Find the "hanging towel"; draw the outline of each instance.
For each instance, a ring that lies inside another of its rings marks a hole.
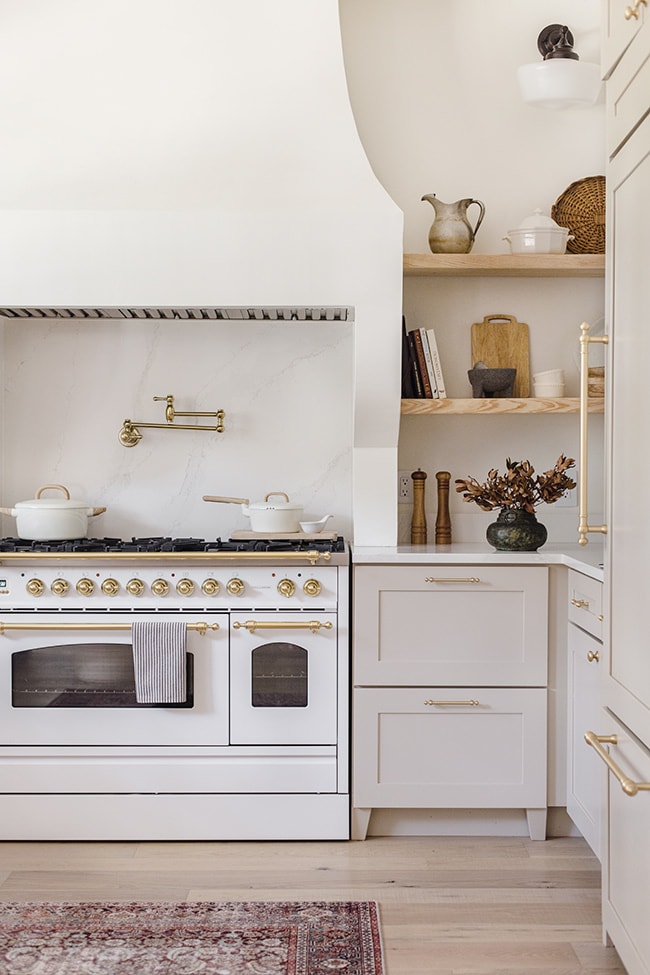
[[[132,642],[136,695],[136,702],[141,703],[184,703],[187,698],[186,675],[186,625],[184,621],[145,621],[132,623]]]

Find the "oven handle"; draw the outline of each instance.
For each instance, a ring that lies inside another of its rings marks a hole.
[[[253,634],[257,628],[278,629],[310,629],[312,633],[317,633],[321,628],[332,629],[333,623],[330,621],[323,622],[314,620],[308,621],[263,621],[249,620],[243,623],[237,621],[233,622],[233,628],[237,629],[244,628]]]
[[[4,635],[7,630],[131,630],[131,624],[101,623],[8,623],[0,622],[0,635]],[[198,632],[202,636],[206,634],[207,630],[217,630],[221,627],[217,623],[209,624],[202,622],[186,624],[186,629]]]

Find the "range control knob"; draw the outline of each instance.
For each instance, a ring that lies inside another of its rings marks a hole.
[[[212,596],[217,594],[219,592],[220,586],[218,581],[212,578],[208,578],[203,581],[201,588],[204,594],[208,596]]]
[[[152,582],[151,587],[152,592],[157,596],[162,597],[166,596],[169,591],[169,583],[165,580],[161,578],[157,578]]]
[[[321,585],[319,581],[315,579],[307,579],[304,584],[303,589],[306,595],[314,597],[320,594],[321,590]]]
[[[86,597],[91,595],[94,591],[94,585],[93,581],[89,579],[84,577],[79,580],[76,585],[76,589],[79,594]]]
[[[60,578],[56,578],[51,585],[51,590],[54,595],[59,596],[64,596],[68,592],[69,588],[69,583],[65,580]]]
[[[230,579],[226,584],[226,588],[229,594],[237,596],[244,592],[245,586],[244,582],[240,579],[235,577]]]
[[[111,597],[116,595],[119,591],[120,587],[118,581],[113,578],[107,578],[102,582],[101,587],[102,592],[106,595]]]
[[[26,585],[26,589],[29,594],[33,596],[40,596],[44,591],[45,587],[42,581],[36,578],[33,578],[28,581]]]
[[[178,581],[176,588],[179,595],[183,596],[187,596],[191,595],[194,591],[195,587],[193,581],[187,578],[183,578]]]
[[[293,581],[287,578],[283,578],[285,579],[280,580],[277,586],[277,589],[280,595],[290,598],[294,594],[295,590],[295,585]]]
[[[145,587],[143,582],[139,579],[134,578],[128,581],[126,585],[126,588],[129,594],[136,596],[139,596],[143,594]]]

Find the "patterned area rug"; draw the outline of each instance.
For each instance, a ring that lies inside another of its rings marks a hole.
[[[378,910],[376,902],[296,902],[152,903],[0,903],[0,974],[5,975],[213,975],[373,975],[384,975]]]

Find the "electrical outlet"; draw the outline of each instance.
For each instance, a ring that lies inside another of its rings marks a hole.
[[[403,504],[412,503],[413,499],[412,486],[413,484],[410,472],[400,471],[398,474],[398,503]]]

